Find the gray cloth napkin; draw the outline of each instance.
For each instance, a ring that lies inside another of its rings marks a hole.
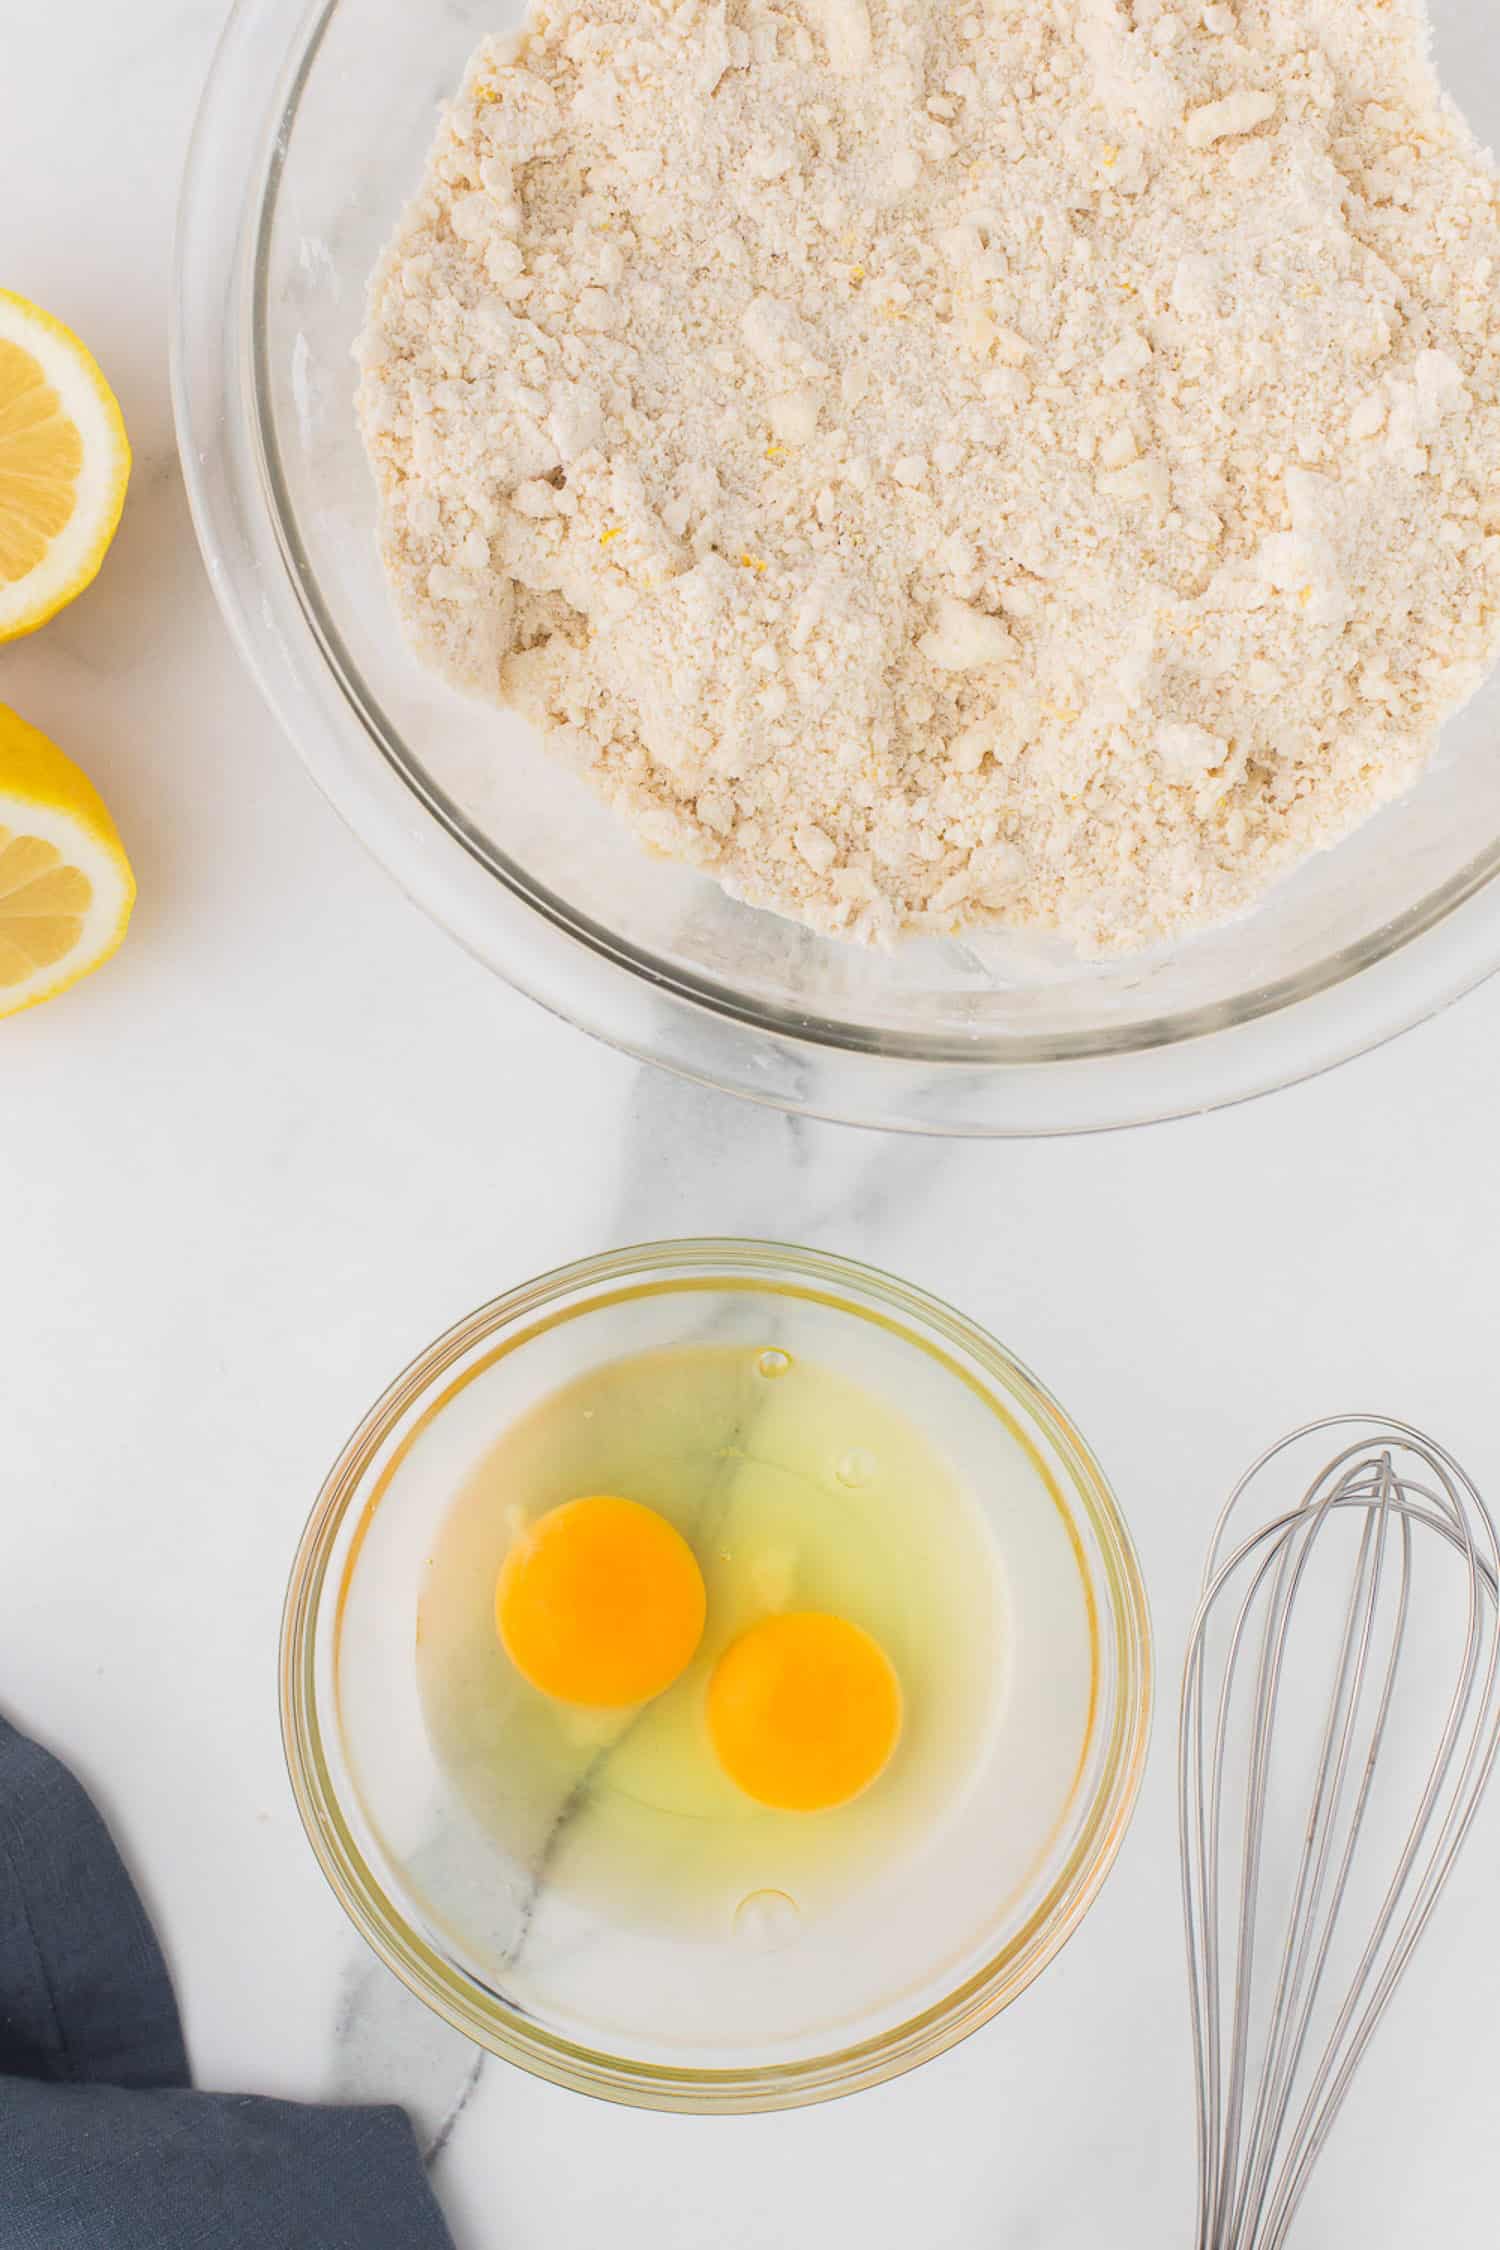
[[[0,1718],[0,2243],[4,2250],[453,2250],[406,2115],[395,2107],[321,2107],[191,2090],[181,2025],[164,1960],[136,1892],[90,1799],[66,1768]]]

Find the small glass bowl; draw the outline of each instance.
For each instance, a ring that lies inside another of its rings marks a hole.
[[[1102,1471],[1063,1410],[1006,1351],[961,1315],[901,1281],[833,1256],[764,1243],[705,1240],[651,1245],[602,1255],[537,1279],[482,1308],[431,1345],[376,1403],[343,1450],[320,1494],[295,1560],[282,1629],[281,1688],[284,1739],[295,1797],[314,1850],[342,1905],[381,1959],[441,2016],[484,2047],[557,2084],[640,2107],[703,2113],[791,2108],[879,2083],[943,2051],[1005,2007],[1053,1957],[1092,1901],[1118,1849],[1137,1793],[1148,1735],[1151,1661],[1147,1603],[1134,1551]],[[996,1723],[965,1789],[940,1826],[825,1914],[789,1932],[726,1918],[721,1939],[650,1933],[525,1880],[464,1810],[435,1760],[422,1722],[415,1657],[417,1597],[434,1537],[467,1470],[514,1418],[581,1371],[629,1353],[700,1340],[815,1358],[888,1397],[938,1443],[994,1531],[1003,1594],[1005,1689]],[[1058,1647],[1080,1651],[1064,1679]]]

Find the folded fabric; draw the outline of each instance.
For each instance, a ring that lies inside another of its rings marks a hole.
[[[97,1812],[68,1769],[0,1718],[0,2244],[7,2250],[453,2250],[406,2115],[396,2107],[323,2107],[191,2090],[180,2020],[161,1951],[133,1886]]]

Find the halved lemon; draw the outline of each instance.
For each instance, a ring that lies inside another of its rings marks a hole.
[[[88,585],[97,573],[121,515],[130,468],[130,451],[119,407],[93,357],[64,324],[17,295],[0,289],[0,643],[41,626]]]
[[[87,777],[45,736],[0,704],[0,1017],[53,997],[106,960],[123,940],[135,896],[133,873],[109,813]]]

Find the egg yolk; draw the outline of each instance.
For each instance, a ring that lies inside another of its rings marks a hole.
[[[707,1598],[700,1567],[689,1545],[664,1517],[639,1503],[609,1494],[574,1499],[543,1514],[517,1539],[501,1567],[495,1593],[496,1626],[505,1651],[528,1682],[552,1698],[587,1707],[621,1707],[643,1702],[668,1688],[689,1664],[703,1636]]]
[[[832,1614],[801,1612],[765,1618],[735,1640],[720,1659],[709,1683],[706,1711],[710,1740],[723,1769],[748,1795],[767,1806],[804,1812],[849,1802],[878,1777],[896,1748],[902,1724],[902,1692],[898,1676],[880,1645],[864,1629]]]

